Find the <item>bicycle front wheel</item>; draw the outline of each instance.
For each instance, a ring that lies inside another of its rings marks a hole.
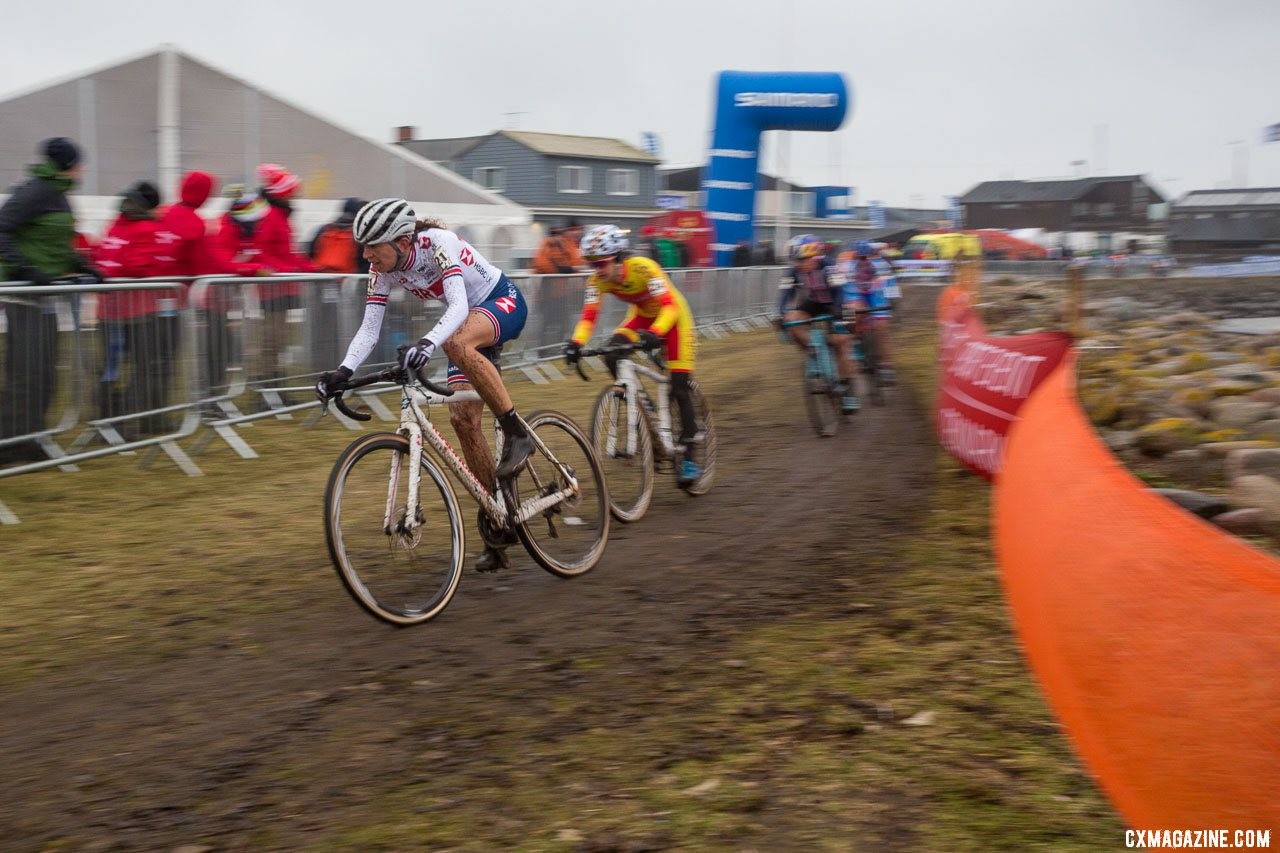
[[[553,495],[570,488],[570,477],[577,481],[577,492],[543,509],[516,527],[518,535],[527,551],[540,566],[558,577],[572,577],[583,574],[595,566],[603,554],[608,538],[611,515],[608,492],[603,471],[588,439],[571,419],[557,412],[541,411],[528,416],[526,423],[550,454],[536,450],[520,473],[503,487],[510,507],[520,508],[521,502]]]
[[[811,424],[820,437],[833,437],[838,429],[840,414],[839,405],[833,390],[831,379],[820,372],[811,359],[806,360],[804,367],[804,379],[803,386],[806,408]]]
[[[649,430],[642,416],[636,428],[634,450],[630,449],[628,419],[629,409],[624,390],[617,386],[605,388],[596,400],[590,428],[592,444],[606,477],[610,499],[610,507],[614,517],[623,522],[633,522],[643,517],[651,501],[654,481],[654,451]]]
[[[344,587],[362,608],[382,621],[401,627],[425,622],[442,612],[456,592],[463,570],[464,536],[460,511],[451,484],[428,455],[422,455],[417,517],[421,523],[408,529],[409,444],[406,437],[392,433],[377,433],[359,437],[341,454],[330,475],[325,497],[325,531],[331,558]]]
[[[701,437],[701,442],[688,451],[701,468],[701,474],[696,480],[683,486],[684,491],[692,495],[702,495],[709,491],[715,479],[718,441],[710,406],[697,382],[691,380],[689,386],[690,393],[694,408],[698,431]]]

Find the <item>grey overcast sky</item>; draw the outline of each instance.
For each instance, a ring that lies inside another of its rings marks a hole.
[[[1280,0],[966,0],[890,0],[655,0],[642,4],[553,0],[381,2],[377,0],[214,0],[200,3],[135,0],[62,0],[50,6],[25,0],[3,4],[4,49],[0,51],[0,98],[152,50],[165,43],[365,136],[389,142],[393,126],[414,125],[421,137],[471,136],[509,127],[533,131],[614,137],[636,144],[646,130],[659,133],[665,162],[685,165],[703,162],[711,131],[714,76],[719,69],[840,71],[852,89],[852,111],[836,133],[765,133],[762,168],[800,183],[853,186],[860,200],[932,207],[984,180],[1068,177],[1087,174],[1144,174],[1169,195],[1225,186],[1280,186],[1280,143],[1263,144],[1263,127],[1280,122]]]

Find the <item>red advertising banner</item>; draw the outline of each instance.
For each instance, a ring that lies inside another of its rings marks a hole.
[[[1064,331],[1002,337],[989,336],[973,308],[969,291],[954,284],[943,291],[938,304],[940,374],[936,421],[940,442],[954,457],[976,473],[993,480],[1001,471],[1005,437],[1027,395],[1056,367],[1070,349],[1074,337]]]
[[[646,223],[655,229],[657,235],[683,241],[688,249],[690,266],[698,267],[711,267],[712,261],[710,245],[714,230],[704,211],[681,209],[668,211],[650,218]]]

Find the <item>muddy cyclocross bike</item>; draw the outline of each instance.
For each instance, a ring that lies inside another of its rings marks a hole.
[[[833,437],[838,431],[841,421],[847,419],[853,412],[843,413],[837,361],[828,336],[832,333],[853,332],[852,357],[865,377],[869,397],[877,406],[884,403],[884,380],[878,368],[878,339],[875,334],[865,334],[858,317],[873,313],[873,309],[845,310],[845,319],[838,319],[831,315],[821,315],[799,320],[781,321],[780,330],[801,326],[809,326],[809,342],[804,363],[804,382],[802,387],[809,419],[816,433],[822,437]],[[791,339],[784,335],[784,340],[790,344]]]
[[[885,404],[885,389],[892,387],[892,382],[887,377],[882,363],[881,336],[887,334],[887,330],[877,325],[870,317],[858,317],[853,325],[854,334],[853,355],[864,377],[868,396],[872,403],[878,406]],[[856,315],[868,315],[877,313],[877,309],[857,309]]]
[[[660,352],[650,352],[651,366],[632,360],[629,356],[644,345],[628,342],[581,350],[581,357],[617,357],[617,379],[601,392],[594,405],[590,428],[591,440],[608,479],[611,511],[618,520],[630,523],[643,517],[651,501],[656,474],[665,473],[677,476],[685,457],[691,458],[702,468],[698,478],[689,482],[677,481],[677,486],[691,495],[698,496],[710,491],[716,472],[717,436],[709,404],[697,383],[691,380],[689,388],[696,417],[698,437],[688,448],[678,442],[673,434],[670,392],[671,381]],[[650,395],[642,379],[652,380],[657,392]],[[585,381],[588,377],[578,361],[574,366]]]
[[[452,483],[441,468],[449,470],[478,505],[481,536],[490,544],[506,544],[514,533],[534,561],[554,575],[565,578],[581,575],[596,566],[606,547],[610,524],[609,500],[603,472],[589,440],[571,419],[555,411],[537,411],[522,420],[536,445],[527,465],[494,494],[481,484],[423,411],[422,405],[480,400],[475,391],[455,392],[395,366],[348,381],[346,392],[386,381],[402,386],[400,427],[397,431],[361,435],[342,452],[332,469],[325,493],[325,533],[332,561],[344,586],[359,605],[376,618],[400,627],[426,622],[442,612],[456,592],[463,570],[466,525]],[[350,419],[368,421],[372,414],[348,407],[341,392],[332,399],[336,408]]]
[[[849,416],[841,411],[844,393],[841,389],[837,362],[829,336],[832,332],[843,332],[847,324],[829,315],[824,314],[804,319],[780,322],[782,331],[804,325],[808,327],[809,339],[805,350],[803,391],[807,414],[816,433],[822,437],[833,437],[838,431],[841,421]],[[788,344],[792,340],[784,335]]]

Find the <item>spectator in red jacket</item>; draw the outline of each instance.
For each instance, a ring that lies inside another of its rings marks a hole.
[[[274,272],[283,274],[316,271],[308,257],[295,251],[293,232],[289,220],[292,210],[292,200],[302,185],[300,178],[277,164],[262,164],[258,170],[261,196],[266,202],[266,211],[254,231],[252,242],[257,254],[255,260]],[[298,281],[260,286],[258,294],[263,313],[260,356],[252,373],[254,379],[263,380],[282,375],[284,353],[287,345],[286,311],[301,306],[301,286]]]
[[[261,182],[261,194],[268,204],[268,209],[254,235],[254,245],[259,251],[259,261],[277,273],[314,272],[316,268],[306,256],[295,251],[293,230],[289,220],[292,213],[292,200],[302,186],[300,178],[275,164],[264,164],[259,167],[259,175]]]
[[[185,175],[181,184],[179,202],[165,208],[158,222],[157,238],[161,248],[161,260],[171,266],[171,274],[179,276],[198,276],[232,272],[228,265],[221,264],[210,244],[205,221],[200,217],[198,210],[209,198],[215,188],[215,178],[206,172],[194,171]]]
[[[216,189],[216,179],[204,171],[192,171],[185,175],[180,186],[180,201],[165,209],[159,220],[157,238],[161,247],[161,261],[169,265],[173,276],[200,276],[227,274],[243,276],[259,274],[264,268],[257,264],[236,262],[235,256],[240,249],[225,250],[198,211]],[[200,311],[206,333],[207,373],[202,387],[207,389],[225,386],[232,353],[232,333],[227,316],[228,307],[238,306],[238,285],[213,285],[206,290],[194,306]]]
[[[154,411],[167,405],[169,380],[174,371],[178,343],[180,290],[123,291],[102,293],[98,302],[98,316],[104,338],[104,370],[101,378],[100,409],[102,417],[151,412],[138,419],[137,428],[142,434],[158,434],[166,431],[166,417]],[[123,194],[118,218],[113,222],[94,254],[96,265],[110,278],[152,278],[171,274],[172,265],[161,259],[162,251],[158,238],[157,210],[160,201],[159,190],[149,181],[138,181]],[[127,427],[121,432],[132,433]]]
[[[260,251],[255,245],[255,233],[268,208],[267,204],[255,191],[244,191],[242,187],[228,187],[234,199],[228,211],[222,218],[212,245],[217,263],[229,269],[238,275],[269,275],[271,270],[258,261]]]

